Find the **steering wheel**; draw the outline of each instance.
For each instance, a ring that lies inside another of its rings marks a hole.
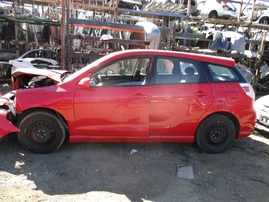
[[[107,86],[110,85],[106,82],[103,82],[103,80],[101,74],[98,74],[97,77],[97,86]]]
[[[97,81],[98,85],[100,83],[102,83],[102,79],[101,74],[98,74],[97,77]]]

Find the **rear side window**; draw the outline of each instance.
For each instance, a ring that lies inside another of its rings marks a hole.
[[[207,67],[207,76],[210,82],[245,82],[245,80],[238,70],[237,69],[237,68],[228,67],[214,64],[205,64]]]
[[[156,73],[155,84],[169,84],[190,83],[198,83],[203,81],[201,76],[199,67],[197,62],[181,58],[180,58],[158,57],[156,61]]]

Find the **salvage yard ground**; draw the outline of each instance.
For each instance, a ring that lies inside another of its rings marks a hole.
[[[261,131],[255,131],[251,136],[236,141],[230,149],[220,154],[210,154],[202,152],[195,144],[161,143],[83,143],[71,144],[67,142],[56,152],[49,154],[34,154],[24,150],[15,135],[0,139],[0,201],[81,201],[99,202],[100,201],[131,202],[152,201],[161,202],[196,201],[251,202],[255,201],[260,202],[269,201],[268,191],[269,187],[269,134]],[[192,168],[194,179],[184,179],[177,175],[177,168],[185,166]],[[0,92],[5,93],[8,88],[1,85]]]

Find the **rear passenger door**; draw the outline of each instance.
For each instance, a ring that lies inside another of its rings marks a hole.
[[[149,107],[149,133],[150,137],[159,137],[174,138],[175,136],[183,138],[193,138],[192,136],[196,127],[199,119],[212,103],[213,98],[210,86],[206,81],[204,74],[201,69],[200,63],[193,60],[164,57],[158,57],[155,61],[153,67],[153,79]],[[188,75],[190,69],[192,69],[193,75]]]

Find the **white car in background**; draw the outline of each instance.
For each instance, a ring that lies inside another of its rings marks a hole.
[[[253,14],[253,18],[252,22],[254,23],[261,24],[269,24],[269,0],[256,0],[255,5],[254,13]],[[246,21],[250,21],[252,13],[252,9],[253,9],[252,3],[249,3],[242,6],[245,7],[243,11],[243,16],[239,19]]]
[[[269,24],[269,11],[267,10],[263,12],[253,23],[264,24]]]
[[[257,99],[254,103],[254,108],[256,112],[257,123],[256,123],[255,127],[261,130],[263,130],[269,132],[269,95],[265,95]]]
[[[19,58],[15,59],[9,60],[9,64],[13,65],[12,66],[12,70],[15,70],[17,67],[22,68],[34,68],[53,69],[59,69],[60,65],[57,60],[53,59],[53,53],[52,49],[32,49],[21,55]]]
[[[197,3],[197,11],[199,15],[200,16],[206,18],[214,18],[233,19],[237,19],[239,14],[237,11],[236,7],[231,3],[227,2],[228,3],[218,3],[217,1],[213,0],[198,0]]]

